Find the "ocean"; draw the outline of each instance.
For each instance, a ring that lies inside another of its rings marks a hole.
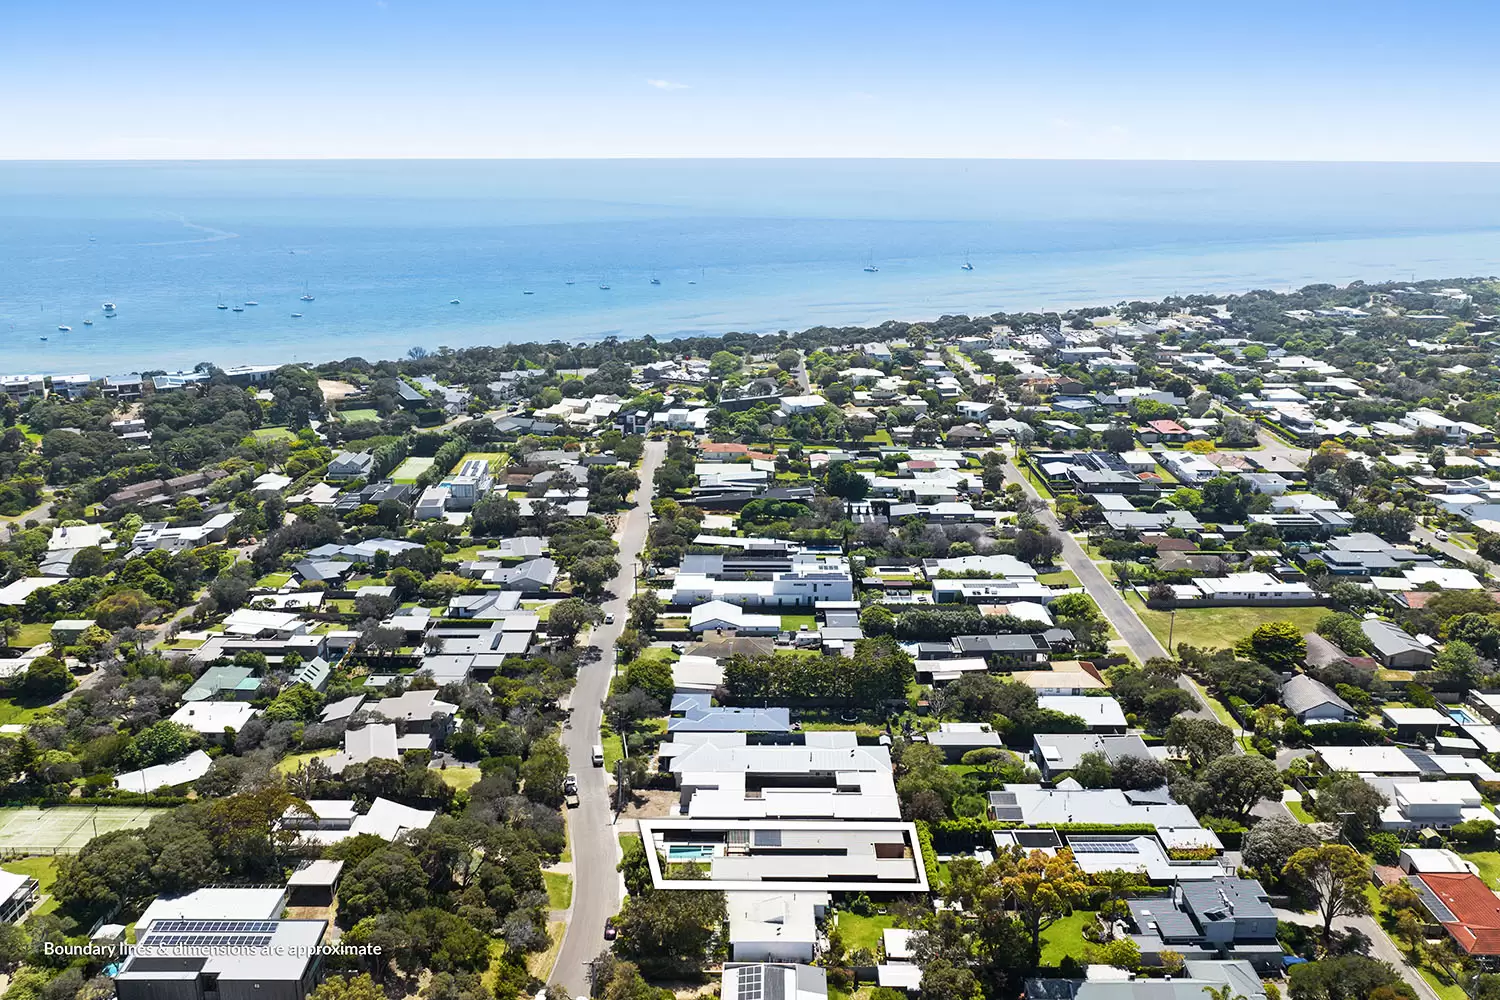
[[[163,368],[402,356],[410,349],[518,341],[758,332],[1100,304],[1179,293],[1285,289],[1313,282],[1404,280],[1500,274],[1500,165],[893,160],[618,160],[610,161],[0,162],[0,373],[109,374]]]

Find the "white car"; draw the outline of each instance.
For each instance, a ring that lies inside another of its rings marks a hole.
[[[1434,536],[1438,541],[1445,542],[1449,541],[1450,537],[1449,531],[1441,530],[1434,531]]]
[[[615,620],[615,615],[612,613],[606,613],[604,621],[605,621],[605,624],[610,625],[614,624]]]

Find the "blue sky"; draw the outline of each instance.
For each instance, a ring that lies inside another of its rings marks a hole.
[[[266,156],[354,157],[887,156],[1329,160],[1500,160],[1499,95],[1489,49],[1500,25],[1500,6],[1491,2],[1151,2],[877,2],[497,3],[474,0],[215,0],[208,2],[3,0],[0,11],[0,158]]]

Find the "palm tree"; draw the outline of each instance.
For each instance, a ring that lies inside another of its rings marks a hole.
[[[1207,986],[1203,986],[1203,991],[1211,996],[1211,1000],[1247,1000],[1244,996],[1235,993],[1231,985],[1225,984],[1219,987]]]

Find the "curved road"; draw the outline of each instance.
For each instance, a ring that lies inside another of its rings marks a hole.
[[[612,822],[610,790],[604,769],[592,766],[592,748],[599,740],[602,702],[606,699],[615,665],[615,641],[623,630],[627,615],[627,601],[635,591],[635,567],[646,540],[654,491],[654,474],[666,452],[664,441],[648,441],[639,475],[641,482],[635,506],[626,513],[617,532],[620,572],[609,588],[614,596],[603,604],[604,611],[614,615],[614,624],[603,624],[593,630],[588,643],[601,649],[600,660],[581,669],[571,696],[571,723],[561,735],[573,771],[578,777],[580,805],[569,812],[568,822],[573,861],[574,898],[561,948],[548,983],[563,985],[571,996],[589,996],[589,964],[606,947],[603,935],[606,920],[619,910],[618,833]]]

